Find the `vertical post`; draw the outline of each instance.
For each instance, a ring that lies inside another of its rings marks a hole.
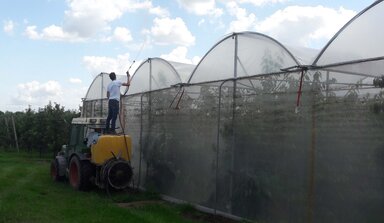
[[[218,174],[219,160],[218,160],[220,145],[220,127],[221,109],[221,91],[222,87],[225,82],[224,80],[220,85],[219,88],[219,95],[218,106],[217,125],[216,147],[216,162],[215,181],[215,199],[214,214],[216,215],[217,208],[218,194]]]
[[[236,34],[234,34],[235,43],[234,54],[234,78],[237,78],[238,74],[237,76],[237,69],[238,53],[238,35]]]
[[[151,109],[152,103],[152,96],[151,98],[152,94],[151,92],[152,88],[152,64],[151,59],[148,59],[149,64],[150,62],[149,77],[149,87],[148,104],[148,113],[149,111],[148,115],[149,119],[148,118],[149,122],[148,124],[149,126],[149,131],[151,128],[151,113],[152,107]]]
[[[302,88],[304,73],[304,69],[302,69],[301,72],[299,87],[297,94],[297,99],[296,104],[295,113],[298,113],[299,111],[300,101],[302,92]]]
[[[328,100],[329,94],[329,73],[331,72],[327,71],[326,76],[326,91],[325,89],[326,93],[326,100]]]
[[[152,65],[150,57],[148,60],[149,64],[150,62],[149,71],[149,91],[153,90],[152,89]]]
[[[217,123],[217,127],[216,146],[216,160],[215,185],[215,201],[214,214],[216,215],[217,210],[218,196],[218,179],[219,161],[220,142],[220,131],[221,111],[221,107],[222,89],[223,85],[229,80],[226,80],[222,82],[219,87],[219,95],[218,106]]]
[[[20,152],[19,150],[18,139],[17,137],[15,125],[14,118],[12,115],[11,117],[13,128],[15,140],[17,151]]]
[[[149,78],[149,89],[147,99],[148,107],[147,112],[148,110],[148,119],[147,128],[148,128],[147,132],[147,136],[145,136],[149,138],[152,137],[152,126],[151,113],[152,107],[151,109],[152,104],[152,100],[151,95],[152,97],[151,89],[152,85],[151,87],[152,80],[151,82],[152,74],[152,66],[151,59],[148,59],[148,63],[150,63]],[[145,162],[147,163],[146,172],[146,177],[148,177],[148,172],[150,165],[153,165],[153,163],[149,162]],[[148,149],[148,148],[149,147],[145,148]]]
[[[141,96],[140,105],[140,127],[139,144],[139,165],[137,189],[140,187],[141,179],[141,170],[143,149],[143,97],[145,94],[144,92]]]
[[[104,75],[105,74],[101,73],[101,87],[100,92],[101,90],[100,103],[100,117],[103,117],[103,99],[105,96],[104,94],[103,96],[104,82]]]
[[[316,104],[315,106],[316,101],[316,97],[313,97],[313,102],[311,116],[312,121],[311,136],[311,145],[309,153],[309,179],[308,200],[308,218],[307,223],[312,223],[313,221],[315,197],[315,159],[316,153],[315,155],[316,149]]]
[[[11,146],[12,146],[10,142],[11,142],[11,137],[9,131],[9,126],[7,118],[4,116],[4,120],[6,128],[7,137],[9,140],[9,148],[11,148]]]
[[[235,79],[233,83],[232,106],[232,124],[231,122],[232,131],[231,154],[230,172],[229,193],[229,210],[231,214],[232,212],[232,199],[233,189],[234,179],[234,175],[235,169],[234,171],[235,163],[235,146],[236,142],[235,133],[235,122],[236,114],[235,110],[236,106],[236,101],[237,83],[236,79]],[[240,61],[238,57],[238,36],[236,33],[235,40],[235,48],[234,57],[235,55],[234,62],[234,78],[238,77],[238,64]]]

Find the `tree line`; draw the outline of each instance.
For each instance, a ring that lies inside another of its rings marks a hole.
[[[60,104],[48,102],[50,103],[43,108],[40,108],[36,111],[29,108],[22,112],[0,112],[0,148],[8,150],[15,150],[31,152],[37,152],[41,155],[51,154],[54,155],[61,149],[62,145],[67,144],[69,137],[70,125],[72,118],[80,116],[80,112],[75,110],[66,110]]]

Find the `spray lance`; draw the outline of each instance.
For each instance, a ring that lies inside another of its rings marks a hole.
[[[127,75],[127,83],[131,84],[130,83],[136,73],[134,73],[132,77],[130,77],[130,73],[129,72],[132,66],[136,61],[137,57],[138,58],[142,51],[144,47],[145,43],[145,41],[144,41],[137,55],[136,56],[135,60],[133,60],[128,69],[126,73]],[[124,97],[126,95],[129,89],[129,87],[128,85],[124,93]]]
[[[133,61],[130,65],[127,71],[126,70],[127,78],[127,83],[130,84],[130,83],[132,79],[133,77],[133,75],[131,79],[129,71],[130,70],[132,66],[135,62],[135,60],[133,60]],[[128,85],[125,90],[124,95],[123,93],[124,97],[127,93],[129,89],[129,87],[130,85]]]

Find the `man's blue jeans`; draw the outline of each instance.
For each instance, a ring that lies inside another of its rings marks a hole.
[[[108,132],[110,128],[110,121],[111,123],[111,130],[114,131],[115,131],[115,128],[117,116],[119,112],[119,101],[114,99],[110,99],[108,103],[108,114],[106,122],[106,129],[104,129]]]

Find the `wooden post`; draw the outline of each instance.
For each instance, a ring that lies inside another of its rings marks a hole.
[[[11,137],[9,131],[8,119],[4,116],[4,120],[6,128],[7,140],[8,138],[9,144],[9,148],[12,148],[11,141]]]
[[[18,140],[16,132],[15,124],[13,116],[11,116],[12,122],[14,133],[15,140],[16,144],[17,151],[20,152],[19,149]]]

